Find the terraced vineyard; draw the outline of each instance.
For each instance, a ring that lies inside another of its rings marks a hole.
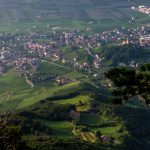
[[[95,143],[97,141],[97,137],[95,136],[96,135],[91,132],[82,132],[78,130],[73,130],[73,134],[78,137],[79,137],[83,140],[88,142],[92,142]]]

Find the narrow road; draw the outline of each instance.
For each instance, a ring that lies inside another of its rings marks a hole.
[[[34,87],[34,83],[33,85],[32,81],[29,80],[26,74],[25,75],[26,83],[31,86],[32,89]]]

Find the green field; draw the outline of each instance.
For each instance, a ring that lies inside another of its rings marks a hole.
[[[62,100],[55,100],[54,103],[63,104],[79,104],[80,100],[82,103],[88,103],[90,99],[89,96],[84,96],[80,95],[78,96],[73,98]]]
[[[98,131],[100,131],[102,135],[106,135],[114,137],[116,137],[117,133],[116,134],[117,130],[117,127],[103,127],[99,128],[92,128],[92,130],[93,132]]]
[[[82,124],[95,125],[100,124],[106,122],[104,119],[104,118],[100,117],[100,115],[96,114],[89,113],[91,114],[81,114],[80,123]]]

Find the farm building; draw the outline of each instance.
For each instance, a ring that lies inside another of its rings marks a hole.
[[[139,41],[142,46],[150,46],[150,35],[147,36],[141,37],[140,37]]]

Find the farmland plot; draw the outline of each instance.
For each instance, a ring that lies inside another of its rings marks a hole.
[[[89,9],[88,11],[87,9],[87,14],[92,18],[93,18],[97,20],[102,19],[106,19],[111,18],[114,16],[105,9]]]
[[[95,31],[102,31],[119,27],[125,24],[125,25],[129,27],[142,25],[148,23],[149,23],[149,19],[148,15],[143,17],[135,13],[135,15],[131,9],[132,6],[145,5],[150,5],[150,0],[129,0],[131,1],[125,0],[68,0],[0,0],[0,31],[13,32],[22,31],[27,33],[27,29],[32,30],[32,26],[37,26],[40,28],[44,29],[47,24],[51,26],[55,25],[60,26],[63,28],[80,29],[87,29],[88,23],[91,21],[95,21],[95,27],[88,27]],[[137,16],[137,22],[129,23],[133,16]],[[108,23],[100,23],[104,20],[110,20],[111,18],[112,22]]]

